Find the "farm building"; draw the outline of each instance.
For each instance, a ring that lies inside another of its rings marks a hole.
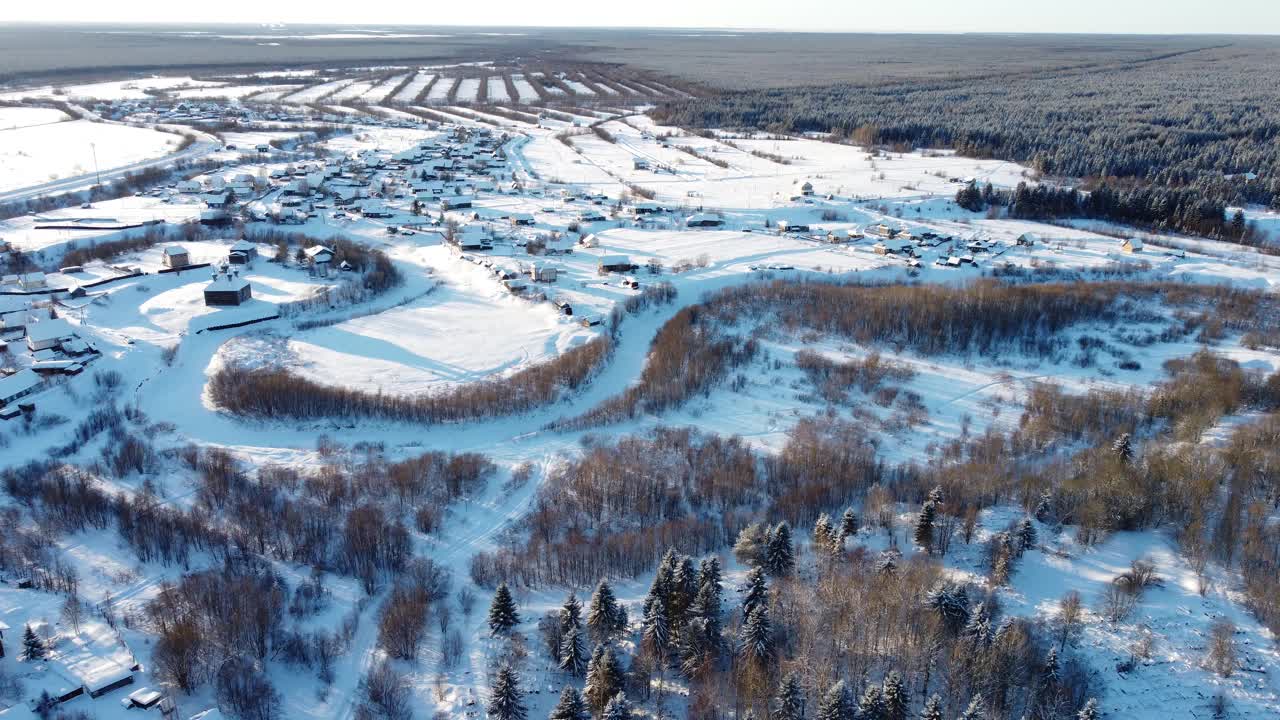
[[[238,252],[243,254],[251,260],[257,258],[258,254],[257,246],[253,243],[242,239],[233,244],[230,249],[233,252]]]
[[[637,202],[631,207],[631,212],[635,217],[662,212],[663,208],[655,202],[645,201]]]
[[[646,158],[636,157],[633,160],[633,170],[650,170],[650,163]]]
[[[64,319],[49,319],[27,325],[27,345],[32,352],[59,347],[63,342],[73,340],[76,336],[75,331]]]
[[[598,271],[602,273],[619,272],[630,272],[637,267],[632,264],[627,256],[615,255],[607,255],[599,258],[598,265]]]
[[[1039,236],[1033,233],[1024,233],[1018,237],[1016,241],[1017,246],[1034,247],[1040,240]]]
[[[810,229],[809,225],[794,221],[780,220],[777,225],[779,233],[808,233]]]
[[[205,306],[238,306],[252,298],[249,280],[240,277],[226,274],[217,274],[204,290]]]
[[[19,279],[19,285],[25,290],[35,290],[47,287],[47,280],[46,275],[42,272],[32,272],[21,275]]]
[[[795,199],[814,195],[814,189],[812,184],[807,181],[798,181],[793,187],[792,198]]]
[[[10,404],[36,391],[42,382],[39,376],[34,372],[28,369],[24,369],[0,379],[0,407]],[[3,653],[0,649],[0,657],[3,657]]]
[[[717,215],[706,213],[697,213],[687,218],[684,225],[689,228],[719,227],[724,224],[723,219]]]
[[[451,196],[443,197],[439,199],[441,211],[447,211],[457,209],[464,209],[472,207],[472,198],[468,196]]]
[[[169,246],[164,248],[162,261],[165,266],[171,268],[179,268],[184,267],[190,264],[189,254],[186,249],[180,246]]]
[[[529,270],[529,277],[535,282],[549,283],[557,281],[558,272],[556,267],[541,265],[533,265]]]
[[[329,267],[334,258],[334,252],[325,246],[321,245],[315,245],[303,250],[306,256],[310,267],[318,273],[327,275]]]
[[[573,316],[573,310],[571,305],[567,300],[561,299],[557,299],[553,303],[560,313],[566,316]]]
[[[1144,244],[1142,240],[1137,238],[1129,238],[1122,241],[1121,246],[1121,251],[1127,253],[1138,253],[1142,252],[1144,248]]]
[[[867,234],[877,237],[889,239],[896,237],[899,231],[882,223],[867,228]]]

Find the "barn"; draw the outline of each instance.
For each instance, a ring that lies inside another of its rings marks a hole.
[[[204,295],[205,305],[210,307],[229,306],[239,306],[252,298],[250,283],[246,279],[236,276],[224,274],[214,275],[213,280],[204,288]]]

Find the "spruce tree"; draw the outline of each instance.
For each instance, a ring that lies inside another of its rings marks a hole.
[[[590,715],[581,694],[571,685],[564,688],[556,705],[549,715],[548,720],[590,720]]]
[[[603,643],[613,638],[626,627],[625,613],[618,604],[611,587],[606,580],[601,580],[591,598],[586,619],[587,625],[591,632],[593,640],[597,643]]]
[[[37,635],[28,623],[24,630],[22,642],[23,646],[23,656],[28,660],[41,660],[45,658],[46,650],[44,643]]]
[[[576,597],[575,593],[571,591],[565,602],[561,608],[559,619],[561,636],[566,635],[572,629],[576,629],[581,627],[581,603]]]
[[[813,542],[815,547],[820,548],[826,548],[833,542],[836,535],[830,517],[825,513],[822,512],[815,523],[813,531]]]
[[[993,638],[992,621],[985,602],[980,602],[975,607],[969,619],[962,632],[962,636],[976,647],[984,647],[989,646]]]
[[[717,556],[709,556],[700,561],[698,577],[699,590],[709,587],[715,595],[718,607],[722,598],[723,582],[723,574],[720,561]]]
[[[1077,715],[1078,720],[1099,720],[1100,716],[1097,700],[1091,697]]]
[[[692,558],[683,556],[675,574],[668,600],[667,612],[670,623],[677,628],[683,626],[688,617],[689,610],[695,599],[699,589],[699,578],[698,573],[693,564]]]
[[[647,604],[645,616],[642,621],[642,643],[645,650],[652,657],[661,662],[665,659],[669,650],[670,628],[663,602],[658,599],[654,599]]]
[[[934,526],[936,518],[936,505],[931,501],[926,501],[923,505],[916,521],[914,532],[915,542],[927,553],[932,552]]]
[[[839,680],[825,692],[820,701],[815,720],[856,720],[856,709],[850,694],[843,680]]]
[[[985,712],[985,704],[981,694],[975,694],[970,703],[964,712],[959,716],[959,720],[980,720]]]
[[[630,720],[632,712],[630,704],[624,692],[617,692],[607,703],[601,715],[601,720]]]
[[[1056,688],[1060,679],[1060,663],[1058,657],[1057,649],[1051,647],[1046,657],[1045,666],[1041,675],[1041,686],[1043,690],[1050,691]]]
[[[1030,518],[1024,518],[1019,526],[1017,534],[1019,551],[1022,553],[1035,547],[1038,541],[1037,532]]]
[[[939,617],[947,628],[954,633],[959,632],[969,622],[969,614],[967,590],[962,586],[948,583],[938,587],[927,596],[926,603]]]
[[[748,571],[744,585],[740,590],[743,596],[741,605],[744,617],[748,617],[757,606],[768,603],[768,588],[764,573],[761,568],[757,567]]]
[[[1036,519],[1042,522],[1046,522],[1051,518],[1053,511],[1053,500],[1051,495],[1047,492],[1042,494],[1038,501],[1033,514]]]
[[[488,619],[488,624],[493,635],[504,635],[509,633],[514,627],[520,623],[520,619],[515,602],[508,587],[505,582],[498,586],[489,610]]]
[[[781,684],[775,701],[774,720],[804,720],[804,710],[805,700],[803,690],[794,673],[789,673],[784,679]]]
[[[883,680],[882,687],[882,694],[886,720],[906,720],[910,702],[901,675],[896,671],[890,671]]]
[[[589,663],[583,693],[589,707],[596,713],[601,712],[610,699],[622,689],[624,680],[622,667],[612,648],[608,648],[598,644]]]
[[[769,533],[765,564],[769,574],[775,577],[784,577],[791,573],[795,565],[794,551],[790,528],[786,522],[781,522]]]
[[[560,668],[574,677],[581,677],[585,671],[588,661],[582,636],[582,629],[575,626],[569,629],[563,637],[559,651],[560,663]]]
[[[934,503],[935,505],[941,505],[944,501],[945,497],[943,489],[941,485],[937,485],[927,494],[927,500]]]
[[[840,535],[844,537],[850,537],[856,535],[859,529],[859,525],[857,516],[852,508],[847,508],[842,515],[840,529]]]
[[[741,655],[748,661],[766,665],[773,657],[774,651],[771,622],[769,617],[767,604],[762,604],[755,607],[744,624],[740,650]]]
[[[886,710],[881,686],[872,684],[868,685],[859,703],[857,716],[858,720],[886,720]]]
[[[488,716],[494,720],[525,720],[527,716],[527,710],[523,702],[522,692],[519,687],[519,678],[515,670],[509,665],[505,665],[499,670],[493,685],[488,710]]]
[[[943,715],[941,699],[936,693],[928,699],[923,708],[920,716],[920,720],[943,720]]]
[[[1128,433],[1123,433],[1116,438],[1112,445],[1112,454],[1123,463],[1128,463],[1132,460],[1133,452],[1131,435]]]

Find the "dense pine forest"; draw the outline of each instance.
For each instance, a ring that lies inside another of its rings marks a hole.
[[[1217,204],[1254,203],[1280,207],[1280,90],[1270,78],[1280,55],[1280,46],[1261,42],[1227,43],[1104,66],[958,79],[753,90],[667,103],[652,112],[659,122],[699,128],[751,128],[782,133],[829,133],[834,140],[902,148],[950,148],[968,156],[1000,158],[1026,163],[1043,175],[1086,179],[1089,188],[1105,182],[1120,188],[1154,186],[1169,192],[1192,189],[1202,200]],[[1168,198],[1155,194],[1152,203],[1170,203]]]

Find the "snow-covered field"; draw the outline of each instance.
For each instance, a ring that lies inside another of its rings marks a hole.
[[[407,85],[394,96],[395,102],[407,103],[412,102],[427,86],[435,76],[435,74],[419,71]]]
[[[50,123],[0,130],[0,191],[35,185],[57,179],[93,173],[97,170],[106,171],[164,155],[175,150],[181,140],[178,135],[149,129],[80,120]]]

